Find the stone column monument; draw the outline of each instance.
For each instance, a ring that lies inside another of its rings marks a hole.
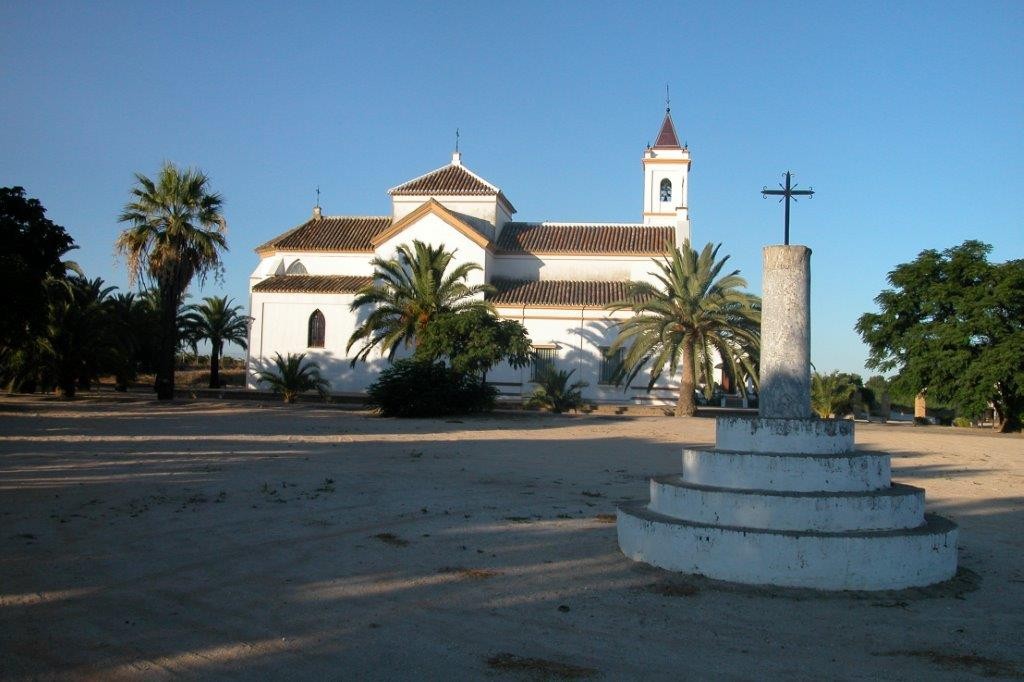
[[[810,393],[810,340],[808,332],[810,328],[810,249],[803,246],[768,246],[763,249],[763,285],[761,383],[759,414],[767,418],[806,418],[811,416]]]
[[[809,248],[789,244],[764,247],[760,408],[757,417],[721,417],[717,419],[716,448],[683,450],[682,473],[651,478],[649,503],[633,502],[618,507],[618,544],[627,557],[663,568],[736,582],[840,590],[883,590],[925,585],[952,578],[956,570],[957,526],[944,518],[924,513],[924,490],[891,482],[889,454],[854,450],[854,422],[817,419],[810,411]]]

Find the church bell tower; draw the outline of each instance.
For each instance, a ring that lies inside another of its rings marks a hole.
[[[669,107],[666,107],[665,117],[654,145],[646,148],[642,162],[644,173],[644,198],[643,219],[644,225],[674,226],[677,246],[690,239],[690,223],[688,215],[688,173],[691,162],[688,148],[680,144]]]

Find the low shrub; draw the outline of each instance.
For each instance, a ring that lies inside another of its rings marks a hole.
[[[583,402],[581,389],[588,386],[588,382],[580,381],[569,384],[569,380],[575,370],[567,371],[559,370],[549,367],[537,378],[538,385],[533,394],[527,402],[528,407],[545,407],[556,413],[561,413],[568,410],[577,410],[582,406]]]
[[[378,409],[382,415],[400,417],[431,417],[489,411],[493,409],[498,390],[473,374],[456,374],[443,363],[426,360],[405,359],[398,361],[381,372],[377,380],[368,387],[368,404]]]
[[[973,425],[972,421],[966,417],[960,416],[953,419],[952,424],[954,427],[967,428],[972,427]]]

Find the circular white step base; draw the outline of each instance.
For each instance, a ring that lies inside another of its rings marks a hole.
[[[851,452],[854,445],[854,422],[847,420],[824,420],[816,418],[794,419],[747,417],[718,417],[716,421],[716,448],[723,450],[758,452],[820,454],[833,454]]]
[[[686,482],[678,474],[652,478],[650,482],[651,500],[648,508],[653,512],[685,521],[717,525],[738,526],[761,529],[831,532],[863,530],[888,530],[919,527],[924,521],[925,490],[899,483],[878,491],[834,492],[788,492],[765,490],[744,490],[698,485]]]
[[[891,476],[890,458],[889,454],[860,451],[837,454],[813,455],[802,454],[685,449],[682,454],[683,480],[693,484],[725,488],[803,492],[828,491],[860,491],[877,490],[889,487]]]
[[[759,530],[740,527],[707,525],[678,520],[648,510],[642,501],[619,506],[617,526],[620,550],[629,558],[669,570],[702,575],[731,582],[835,590],[886,590],[928,585],[950,579],[956,572],[957,526],[949,520],[928,514],[922,527],[907,530],[828,533]]]

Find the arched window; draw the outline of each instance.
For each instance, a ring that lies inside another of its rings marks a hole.
[[[300,260],[295,260],[292,264],[288,266],[285,274],[290,275],[304,275],[308,274],[306,269]]]
[[[660,187],[660,202],[668,202],[672,200],[672,183],[668,178],[662,180]]]
[[[308,339],[307,346],[313,348],[322,348],[325,344],[325,318],[323,314],[320,310],[316,310],[309,316],[308,327]]]

